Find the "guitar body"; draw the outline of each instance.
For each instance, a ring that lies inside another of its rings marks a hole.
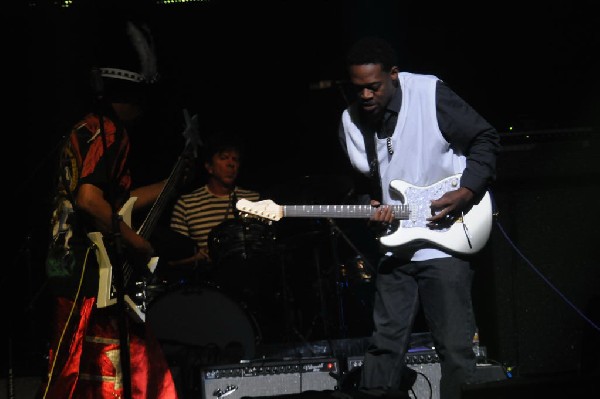
[[[99,268],[99,282],[96,306],[102,308],[116,304],[116,294],[113,288],[113,271],[112,264],[103,240],[103,234],[99,232],[92,232],[87,234],[95,246],[95,253]],[[137,198],[133,197],[128,199],[119,211],[119,215],[128,226],[131,226],[131,220],[133,207]]]
[[[437,182],[433,185],[424,187],[414,186],[402,180],[394,180],[389,184],[393,189],[402,195],[403,203],[408,205],[410,209],[410,216],[406,219],[400,220],[398,228],[392,233],[379,238],[380,243],[387,247],[396,247],[408,245],[424,241],[451,252],[462,254],[473,254],[481,250],[489,239],[492,223],[493,211],[490,195],[487,191],[482,199],[460,218],[452,221],[446,226],[428,227],[427,218],[431,216],[430,201],[439,198],[446,192],[457,189],[460,176],[456,175]]]
[[[117,293],[113,284],[113,266],[103,239],[103,234],[99,232],[92,232],[87,235],[93,243],[95,248],[95,254],[99,267],[99,278],[98,291],[96,305],[99,309],[116,304],[117,298]],[[138,321],[145,322],[145,314],[143,310],[129,295],[125,294],[124,298],[127,303],[127,308],[131,315]],[[119,215],[127,225],[131,227],[131,222],[132,212],[134,204],[137,198],[131,196],[119,211]],[[158,262],[158,257],[154,257],[148,265],[149,272],[153,274]],[[126,290],[130,287],[125,287]]]

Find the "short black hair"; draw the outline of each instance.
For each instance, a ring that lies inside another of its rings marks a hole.
[[[380,37],[374,36],[367,36],[358,40],[351,46],[346,55],[346,66],[372,64],[381,64],[384,70],[390,70],[393,66],[397,66],[398,60],[397,54],[395,50],[388,41]]]
[[[223,132],[215,132],[205,139],[205,144],[202,152],[204,161],[210,162],[212,158],[215,154],[230,150],[234,150],[238,152],[241,158],[243,151],[243,142],[239,136],[234,134]]]

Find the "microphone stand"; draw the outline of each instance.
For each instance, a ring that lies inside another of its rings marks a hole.
[[[243,260],[247,260],[249,256],[250,252],[250,248],[248,247],[248,243],[246,230],[244,225],[245,221],[241,219],[239,211],[236,206],[237,202],[237,195],[235,191],[235,185],[230,195],[230,206],[232,207],[232,211],[233,217],[236,222],[240,222],[241,234],[243,249],[242,256]]]
[[[113,272],[117,302],[116,300],[120,348],[121,371],[123,381],[124,399],[132,399],[130,352],[129,349],[129,342],[128,325],[126,317],[126,304],[124,298],[124,292],[125,288],[123,270],[124,260],[122,238],[120,231],[120,225],[121,219],[116,208],[112,182],[111,170],[110,166],[114,163],[109,162],[105,162],[108,186],[107,197],[112,209],[112,226],[109,235],[111,244],[113,247],[111,262],[119,267],[113,267]],[[108,148],[104,126],[104,104],[103,83],[102,78],[98,69],[94,68],[92,71],[92,86],[95,91],[101,136],[103,145],[104,156],[108,155]]]
[[[237,199],[237,195],[235,191],[235,186],[232,191],[230,196],[231,200],[232,212],[234,216],[235,219],[239,219],[240,218],[240,214],[239,211],[236,206],[238,201]]]

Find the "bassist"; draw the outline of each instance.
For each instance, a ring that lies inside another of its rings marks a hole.
[[[157,199],[166,182],[159,182],[131,191],[133,179],[128,166],[130,143],[128,132],[143,115],[150,85],[157,77],[151,40],[146,26],[141,22],[112,15],[102,23],[123,35],[116,43],[107,41],[100,46],[100,54],[108,54],[98,67],[93,69],[94,91],[98,103],[94,110],[76,123],[65,140],[60,157],[51,223],[51,234],[46,268],[55,303],[49,351],[48,377],[42,388],[41,398],[69,398],[177,398],[175,384],[159,344],[143,324],[125,319],[120,306],[97,307],[99,264],[94,253],[97,247],[88,238],[88,232],[97,231],[116,240],[104,242],[106,247],[118,247],[115,252],[142,268],[155,253],[151,243],[132,229],[126,221],[115,218],[115,212],[131,197],[137,197],[133,210],[146,209]]]

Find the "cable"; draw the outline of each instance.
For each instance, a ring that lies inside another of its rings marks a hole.
[[[48,392],[54,370],[63,339],[68,327],[79,297],[83,279],[84,274],[86,269],[87,261],[89,254],[93,247],[91,246],[87,249],[80,277],[76,294],[73,301],[73,306],[72,306],[68,317],[58,342],[57,347],[55,351],[54,356],[48,375],[48,380],[42,398],[45,399]]]
[[[505,375],[510,380],[513,376],[513,372],[514,368],[513,366],[509,366],[501,362],[494,359],[488,358],[487,357],[486,361],[491,364],[500,366],[502,369]]]
[[[496,224],[501,232],[508,242],[512,247],[531,268],[550,288],[554,291],[578,314],[588,323],[595,329],[600,332],[600,327],[596,324],[590,319],[578,308],[570,301],[566,297],[566,296],[559,291],[531,262],[525,256],[516,246],[508,236],[499,221],[496,221]]]
[[[422,376],[425,380],[429,388],[429,399],[432,399],[433,395],[433,388],[431,382],[427,376],[423,373],[415,370],[417,374]],[[410,391],[412,392],[414,398],[417,399],[417,396],[412,387],[411,387]]]

